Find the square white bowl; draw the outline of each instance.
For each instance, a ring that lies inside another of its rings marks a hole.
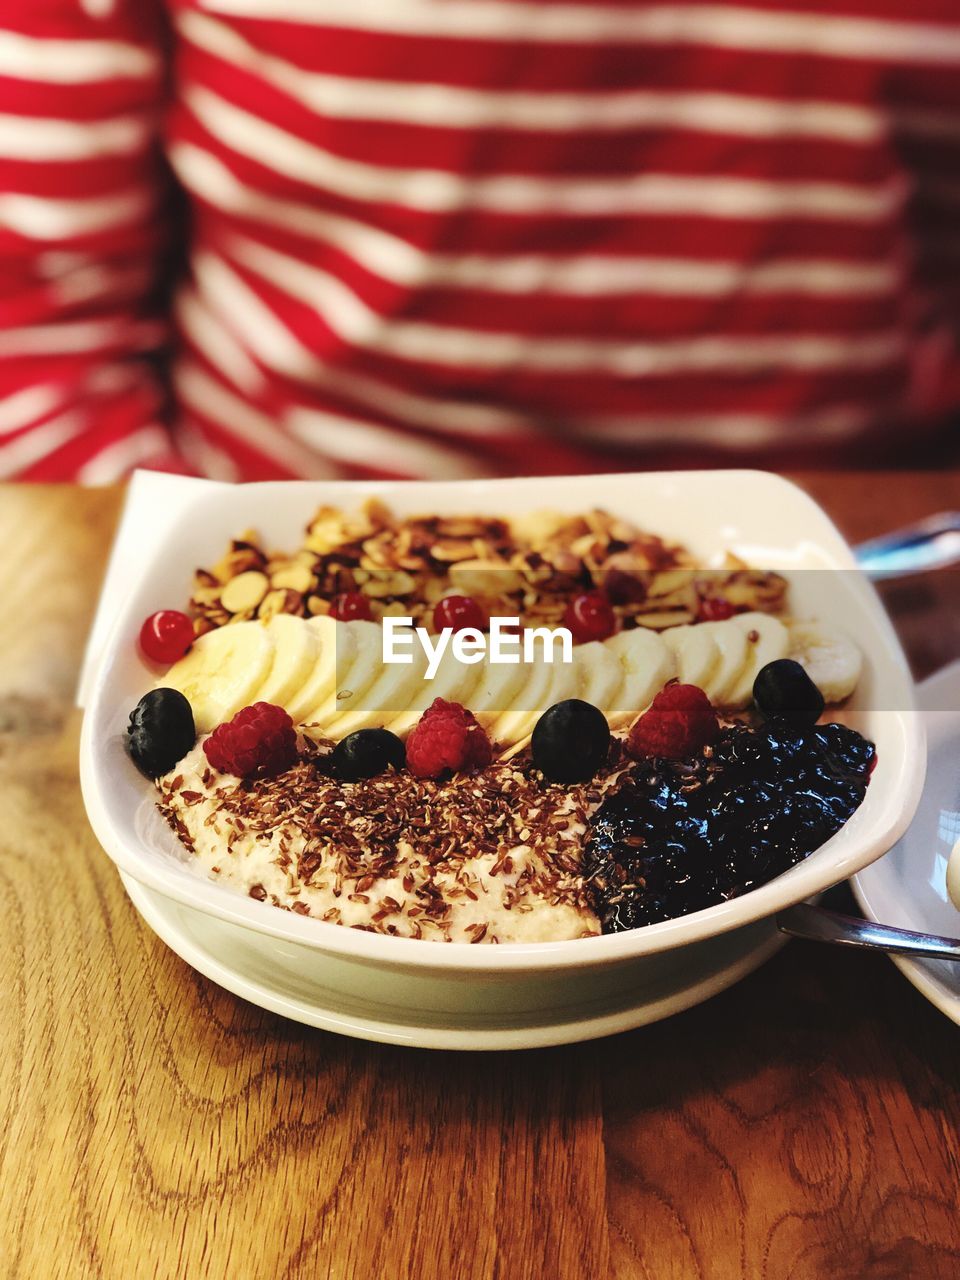
[[[914,706],[912,681],[898,640],[874,590],[858,572],[852,551],[823,511],[797,487],[771,474],[753,471],[661,473],[457,482],[290,482],[229,486],[165,478],[153,486],[144,477],[134,489],[108,577],[113,618],[107,634],[102,617],[94,631],[104,642],[89,681],[81,745],[81,781],[87,812],[101,845],[124,872],[164,896],[244,930],[248,945],[261,945],[269,966],[271,939],[362,966],[366,981],[403,972],[449,978],[457,973],[487,984],[571,970],[631,964],[643,956],[682,947],[755,922],[845,879],[884,853],[902,835],[919,801],[926,763],[922,721]],[[683,917],[631,931],[570,941],[486,946],[404,939],[358,931],[279,910],[202,876],[156,811],[154,790],[126,758],[122,738],[130,710],[153,682],[137,654],[136,638],[144,616],[187,601],[195,567],[217,561],[231,537],[252,526],[271,547],[295,548],[313,511],[322,503],[353,509],[375,495],[399,514],[476,512],[509,515],[546,507],[572,513],[597,505],[685,545],[706,562],[719,562],[728,549],[758,567],[783,571],[791,580],[791,610],[801,616],[837,616],[865,653],[864,675],[844,718],[877,744],[878,760],[864,803],[839,832],[796,867],[745,895]],[[472,983],[466,982],[463,1001],[470,1004]],[[149,530],[167,525],[153,540]]]

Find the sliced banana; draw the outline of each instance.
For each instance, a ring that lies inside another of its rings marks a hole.
[[[709,634],[716,644],[719,655],[718,664],[702,687],[712,703],[716,706],[725,708],[729,705],[728,700],[737,686],[746,667],[748,658],[748,643],[746,633],[737,627],[731,626],[729,621],[697,624],[700,628]]]
[[[336,686],[336,704],[334,714],[326,721],[325,730],[328,737],[339,737],[339,724],[349,711],[365,704],[365,696],[383,669],[382,654],[383,632],[379,623],[363,620],[358,620],[342,624],[353,634],[355,645],[354,652],[348,667],[338,662]]]
[[[356,646],[354,634],[347,626],[324,614],[307,620],[306,626],[314,635],[318,647],[313,670],[300,690],[292,695],[287,709],[295,724],[313,725],[329,721],[336,712],[335,697],[338,671],[345,672],[352,661]]]
[[[502,747],[515,746],[528,739],[541,715],[553,704],[578,695],[579,681],[575,664],[558,661],[548,663],[541,658],[525,666],[528,672],[528,680],[514,700],[515,705],[496,720],[489,731],[491,739]]]
[[[676,662],[676,673],[680,682],[704,689],[718,667],[720,659],[719,648],[710,632],[702,624],[673,627],[661,633],[661,638],[674,654]]]
[[[243,621],[222,626],[196,639],[187,654],[171,667],[156,685],[178,689],[190,701],[198,733],[208,732],[257,699],[256,694],[268,676],[274,656],[275,644],[273,637],[261,621]]]
[[[739,677],[726,697],[725,705],[728,709],[739,710],[749,705],[753,696],[753,684],[762,667],[787,655],[789,644],[787,628],[776,618],[762,612],[749,612],[732,617],[725,625],[739,628],[747,638],[747,659]]]
[[[524,674],[521,685],[510,706],[495,719],[488,730],[491,740],[503,747],[515,745],[526,733],[531,732],[536,720],[548,705],[546,701],[552,678],[552,664],[548,664],[540,657],[533,662],[519,664]]]
[[[856,687],[862,671],[862,655],[858,646],[841,630],[831,625],[813,621],[791,621],[787,627],[789,638],[789,656],[800,663],[820,690],[827,703],[838,703],[850,696]]]
[[[614,704],[624,679],[624,669],[616,654],[606,647],[605,642],[593,641],[575,647],[573,653],[578,686],[578,692],[574,695],[596,707],[606,714]]]
[[[315,631],[308,627],[304,619],[281,613],[269,619],[265,627],[275,643],[273,662],[264,682],[256,694],[256,700],[288,708],[291,699],[309,678],[313,671],[319,647]]]
[[[674,655],[657,633],[641,628],[619,633],[605,642],[621,663],[624,673],[623,682],[608,713],[608,721],[613,728],[631,723],[652,701],[655,696],[674,675],[676,669]]]
[[[579,674],[575,663],[555,661],[550,665],[552,672],[546,703],[534,713],[531,730],[542,713],[556,703],[581,696]]]
[[[381,665],[380,673],[366,691],[360,697],[360,702],[339,716],[329,727],[329,736],[339,740],[360,729],[384,726],[404,711],[423,688],[428,659],[422,647],[414,645],[411,650],[411,663],[386,663]]]
[[[474,687],[479,683],[484,663],[465,664],[455,656],[452,647],[448,646],[441,657],[433,680],[422,679],[413,700],[384,726],[401,737],[405,737],[437,697],[471,707],[470,696]]]
[[[488,731],[498,718],[513,705],[522,688],[527,673],[524,664],[491,663],[486,658],[482,664],[477,686],[473,690],[471,696],[471,709],[481,726]]]

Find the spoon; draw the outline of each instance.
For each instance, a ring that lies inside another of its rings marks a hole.
[[[960,940],[876,923],[866,919],[847,916],[815,905],[801,903],[777,913],[776,924],[782,933],[810,940],[878,950],[892,953],[951,960],[960,960]]]
[[[960,512],[943,512],[859,544],[853,549],[860,567],[871,578],[877,580],[905,576],[945,567],[960,562]]]

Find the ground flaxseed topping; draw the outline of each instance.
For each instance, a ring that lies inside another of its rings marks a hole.
[[[177,776],[160,780],[160,810],[181,839],[215,878],[241,884],[252,897],[316,918],[391,935],[479,943],[588,936],[600,932],[580,875],[581,852],[588,819],[620,772],[620,745],[614,740],[606,769],[589,784],[566,786],[547,783],[525,752],[507,762],[497,762],[477,773],[458,774],[445,781],[431,781],[392,771],[358,782],[342,782],[325,771],[329,744],[304,744],[307,755],[294,768],[276,778],[243,782],[206,770],[199,747],[177,766]]]

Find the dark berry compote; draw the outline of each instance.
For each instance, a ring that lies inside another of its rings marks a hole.
[[[655,759],[639,762],[615,794],[606,800],[594,815],[584,866],[594,908],[606,933],[634,928],[681,916],[748,892],[800,862],[841,828],[863,800],[875,757],[875,746],[856,732],[838,723],[803,727],[772,720],[756,730],[740,723],[723,729],[714,745],[692,760]]]

